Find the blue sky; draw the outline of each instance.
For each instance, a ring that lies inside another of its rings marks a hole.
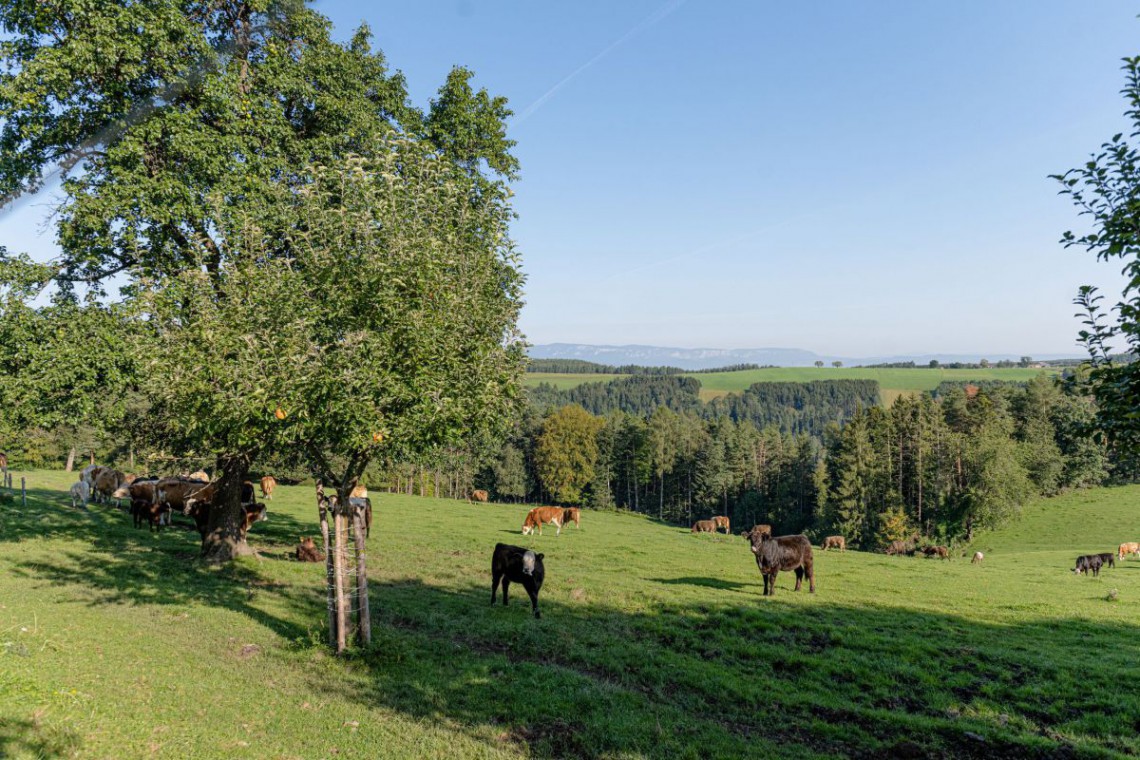
[[[1057,245],[1060,233],[1081,223],[1048,175],[1078,165],[1108,136],[1125,129],[1120,58],[1140,52],[1140,23],[1134,3],[1057,1],[922,3],[905,1],[783,3],[737,0],[647,0],[566,2],[445,0],[401,3],[324,0],[315,4],[345,39],[361,21],[368,21],[392,66],[405,72],[414,99],[425,106],[454,63],[474,69],[477,85],[508,97],[518,116],[510,128],[522,166],[514,230],[529,278],[522,326],[531,342],[631,343],[735,348],[785,346],[847,356],[910,353],[1079,353],[1071,299],[1082,282],[1100,285],[1112,298],[1121,288],[1118,266]],[[0,219],[0,239],[14,249],[48,249],[52,233],[34,236],[45,208],[27,204]]]

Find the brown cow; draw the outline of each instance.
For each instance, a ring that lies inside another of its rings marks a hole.
[[[298,561],[305,562],[321,562],[326,559],[326,555],[317,548],[312,538],[308,537],[303,537],[297,546],[295,552],[295,556]]]
[[[917,543],[920,537],[916,534],[905,540],[895,540],[890,543],[885,550],[885,553],[892,556],[904,554],[908,556],[913,556],[917,549]]]
[[[189,514],[196,503],[212,503],[216,492],[216,483],[203,483],[199,481],[168,477],[160,479],[155,486],[155,501],[160,504],[170,509],[180,511],[184,514]]]
[[[755,524],[751,530],[742,532],[740,535],[748,540],[750,540],[753,535],[772,535],[772,526],[765,524]]]
[[[805,535],[791,535],[779,537],[763,534],[757,536],[753,534],[751,538],[751,548],[764,581],[764,595],[774,595],[776,577],[779,570],[794,570],[796,574],[795,591],[801,590],[803,576],[807,576],[809,580],[809,591],[815,593],[812,546]]]
[[[569,508],[565,508],[563,512],[563,516],[562,525],[568,525],[572,520],[575,525],[576,529],[580,529],[580,508],[574,507]]]
[[[527,535],[535,531],[542,535],[542,526],[546,523],[554,524],[557,528],[556,535],[560,535],[564,512],[563,508],[553,507],[537,507],[529,510],[522,527],[522,534]]]
[[[203,482],[209,482],[210,478],[208,474],[203,470],[199,470],[184,477],[189,480],[193,480]]]
[[[928,558],[937,556],[938,557],[945,560],[949,560],[949,551],[947,547],[943,546],[928,546],[922,549],[923,554]]]
[[[261,478],[260,483],[261,492],[266,500],[271,500],[273,492],[276,488],[277,482],[273,476],[268,475]]]
[[[1118,552],[1118,559],[1122,561],[1127,554],[1135,554],[1140,555],[1140,543],[1136,542],[1127,542],[1119,545]]]
[[[820,549],[825,551],[831,548],[836,548],[842,551],[845,551],[845,538],[842,536],[837,535],[825,537]]]
[[[125,485],[129,485],[132,480],[122,472],[109,468],[101,468],[96,476],[93,491],[93,498],[98,503],[108,503],[119,489]]]
[[[476,489],[471,492],[470,500],[474,502],[487,503],[489,499],[489,495],[488,491],[481,489]]]
[[[730,519],[726,516],[720,515],[716,515],[711,518],[718,529],[723,528],[726,535],[731,533],[730,524]]]
[[[351,498],[367,499],[369,495],[366,486],[362,484],[357,484],[353,489],[350,495]]]
[[[715,533],[717,529],[717,525],[715,521],[710,519],[711,520],[701,520],[694,523],[691,528],[691,533]]]
[[[239,529],[239,539],[242,543],[246,542],[248,532],[254,523],[268,519],[266,505],[262,503],[251,503],[242,505],[243,514],[242,523]],[[204,542],[208,532],[210,513],[213,507],[211,501],[195,500],[189,508],[189,514],[194,520],[196,528]]]
[[[156,499],[156,490],[157,478],[140,478],[125,488],[126,497],[130,499],[130,511],[135,528],[141,528],[144,520],[148,521],[151,531],[160,529],[163,524],[168,524],[168,509]],[[120,492],[116,492],[118,498]]]

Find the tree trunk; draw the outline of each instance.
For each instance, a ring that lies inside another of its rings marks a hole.
[[[362,646],[367,646],[371,644],[370,608],[368,593],[368,584],[366,568],[365,533],[365,526],[363,510],[355,508],[352,511],[352,523],[356,562],[356,585],[358,605],[358,616],[357,641]]]
[[[328,642],[330,647],[335,647],[337,638],[337,622],[334,585],[334,564],[332,547],[330,541],[330,528],[328,519],[329,503],[325,496],[322,481],[317,481],[316,486],[319,520],[322,538],[322,545],[326,558],[326,596],[328,620]]]
[[[335,653],[339,655],[345,651],[347,644],[346,634],[348,613],[348,601],[345,586],[346,582],[345,553],[346,535],[344,509],[339,498],[338,503],[333,510],[333,522],[334,544],[332,548],[333,562],[333,575],[335,593],[336,633],[334,648]]]
[[[201,557],[212,563],[228,562],[239,556],[252,554],[252,550],[241,539],[241,528],[244,521],[244,512],[241,502],[241,488],[248,476],[250,458],[246,455],[221,455],[217,457],[216,465],[219,476],[214,504],[210,511],[207,531],[201,547]]]
[[[69,451],[65,466],[65,472],[71,472],[73,471],[77,450],[76,452],[76,447],[72,446]]]

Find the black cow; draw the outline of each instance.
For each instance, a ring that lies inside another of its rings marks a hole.
[[[522,547],[498,543],[494,550],[492,560],[492,591],[491,604],[495,605],[497,590],[502,580],[503,605],[508,606],[508,588],[511,581],[522,583],[528,594],[532,603],[533,616],[537,619],[541,617],[538,607],[538,595],[544,580],[543,554],[534,552]]]
[[[1116,567],[1115,566],[1115,561],[1116,557],[1115,553],[1101,553],[1097,555],[1101,560],[1103,565],[1107,565],[1112,568]]]
[[[809,591],[815,593],[812,546],[807,537],[803,535],[792,535],[777,537],[764,533],[753,532],[749,535],[751,548],[764,581],[764,595],[774,595],[776,577],[779,570],[794,570],[796,574],[795,591],[801,590],[803,576],[807,576],[809,580]]]
[[[1098,576],[1103,563],[1100,555],[1084,555],[1077,558],[1075,567],[1073,572],[1077,574],[1084,574],[1091,572],[1093,576]]]

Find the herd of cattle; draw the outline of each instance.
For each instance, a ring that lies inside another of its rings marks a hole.
[[[203,540],[207,531],[210,513],[217,490],[217,484],[203,471],[171,477],[141,477],[108,467],[90,465],[81,472],[80,479],[71,486],[69,493],[73,507],[78,506],[85,508],[88,502],[109,503],[113,501],[121,507],[124,501],[129,502],[129,510],[136,529],[147,523],[152,531],[171,524],[171,517],[176,512],[192,518]],[[268,519],[266,504],[255,501],[254,484],[246,480],[241,489],[241,501],[244,515],[240,531],[242,541],[254,523]],[[271,499],[277,482],[271,475],[261,478],[260,486],[264,499]]]
[[[70,487],[72,506],[127,500],[136,529],[146,522],[153,531],[169,524],[174,511],[191,517],[204,540],[217,485],[202,471],[175,477],[138,477],[107,467],[92,465],[83,470],[79,481]],[[796,573],[795,591],[800,591],[804,577],[808,579],[810,593],[815,591],[813,546],[804,534],[773,537],[771,525],[759,524],[739,534],[748,541],[764,581],[764,596],[774,595],[776,578],[779,571]],[[502,584],[504,606],[508,603],[508,588],[511,581],[523,584],[531,600],[534,617],[539,618],[538,595],[544,579],[543,555],[527,548],[498,543],[492,555],[492,604],[496,603],[497,589]],[[529,510],[522,527],[522,535],[541,534],[544,524],[555,525],[557,536],[570,521],[580,528],[580,508],[538,507]],[[1116,552],[1078,556],[1073,573],[1098,575],[1103,566],[1115,567],[1115,561],[1130,554],[1140,556],[1140,542],[1121,543]],[[884,550],[887,555],[922,555],[949,560],[949,547],[938,545],[921,546],[918,534],[907,539],[892,541]],[[241,527],[242,541],[253,523],[267,519],[266,505],[255,500],[253,483],[245,481],[240,495],[245,518]],[[732,533],[729,517],[718,515],[696,522],[691,527],[691,533]],[[294,553],[300,561],[319,562],[326,558],[310,537],[304,537]],[[360,500],[365,508],[366,531],[370,534],[372,511],[366,488],[359,486],[352,492],[352,500]],[[824,537],[819,549],[847,549],[844,536],[836,535]],[[259,481],[263,498],[271,500],[277,481],[270,475]],[[485,490],[474,490],[469,500],[486,504],[490,495]],[[978,564],[985,558],[980,550],[973,555],[972,562]]]

